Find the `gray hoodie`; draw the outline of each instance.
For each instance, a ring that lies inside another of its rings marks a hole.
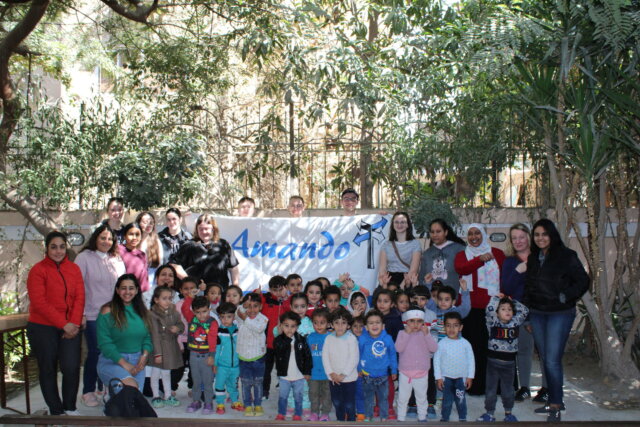
[[[433,280],[438,280],[442,281],[444,285],[450,286],[458,292],[459,288],[459,276],[455,270],[454,265],[455,255],[466,248],[457,242],[448,241],[446,246],[439,250],[434,244],[423,252],[421,258],[421,266],[419,276],[420,285],[424,285],[431,289],[431,283],[424,282],[424,277],[430,272],[433,276]]]

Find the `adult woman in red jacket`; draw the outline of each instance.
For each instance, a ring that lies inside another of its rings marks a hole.
[[[84,286],[81,272],[78,266],[70,261],[67,256],[67,242],[65,234],[55,231],[48,234],[45,239],[46,255],[44,259],[33,266],[28,275],[27,286],[30,303],[27,333],[31,346],[36,357],[39,370],[39,380],[42,393],[51,415],[77,415],[76,400],[79,384],[81,349],[81,339],[80,330],[84,308]],[[62,400],[58,392],[57,379],[57,369],[58,363],[62,374]]]
[[[474,382],[468,394],[482,395],[485,391],[488,333],[486,326],[485,310],[491,296],[498,294],[500,290],[500,273],[505,256],[502,250],[490,246],[488,237],[483,225],[478,224],[472,224],[467,227],[467,238],[468,246],[456,255],[454,263],[456,272],[468,282],[470,291],[471,309],[469,314],[463,321],[464,326],[462,334],[470,343],[474,352],[476,368]]]

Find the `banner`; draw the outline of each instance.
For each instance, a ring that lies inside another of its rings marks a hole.
[[[221,237],[228,241],[240,263],[240,285],[245,290],[252,290],[260,287],[266,291],[270,277],[277,275],[286,276],[293,273],[299,274],[303,279],[303,283],[321,276],[327,277],[332,283],[340,274],[348,272],[355,283],[372,291],[377,284],[378,261],[380,248],[388,236],[390,222],[389,216],[373,215],[361,215],[350,217],[265,218],[244,218],[220,216],[216,217]]]

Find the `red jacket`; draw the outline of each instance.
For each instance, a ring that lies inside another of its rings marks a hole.
[[[59,265],[49,258],[44,259],[33,266],[28,274],[27,287],[30,302],[29,313],[29,322],[55,327],[61,329],[68,323],[72,323],[81,326],[85,300],[84,284],[80,268],[66,257]]]
[[[478,283],[477,270],[485,264],[478,257],[468,260],[465,251],[463,250],[458,252],[454,261],[454,266],[457,273],[461,276],[471,274],[473,282],[473,291],[470,292],[471,306],[473,308],[485,309],[489,302],[490,298],[486,289],[479,288]],[[501,271],[505,256],[503,251],[497,248],[492,247],[491,251]]]
[[[268,318],[268,324],[266,329],[267,337],[267,349],[273,349],[273,340],[274,342],[273,328],[279,324],[279,319],[280,315],[286,312],[284,305],[284,301],[277,300],[270,292],[261,294],[262,300],[262,314]]]

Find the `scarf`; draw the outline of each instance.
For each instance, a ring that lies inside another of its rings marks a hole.
[[[494,296],[499,293],[500,277],[500,273],[499,266],[493,258],[477,270],[478,284],[478,288],[487,289],[489,296]],[[488,236],[483,226],[475,223],[469,225],[466,230],[467,234],[471,228],[476,228],[482,233],[482,241],[480,245],[475,247],[468,244],[465,249],[465,254],[468,261],[483,254],[491,253],[491,247],[488,242]],[[463,277],[467,282],[469,291],[473,291],[473,286],[472,275],[468,275]]]

